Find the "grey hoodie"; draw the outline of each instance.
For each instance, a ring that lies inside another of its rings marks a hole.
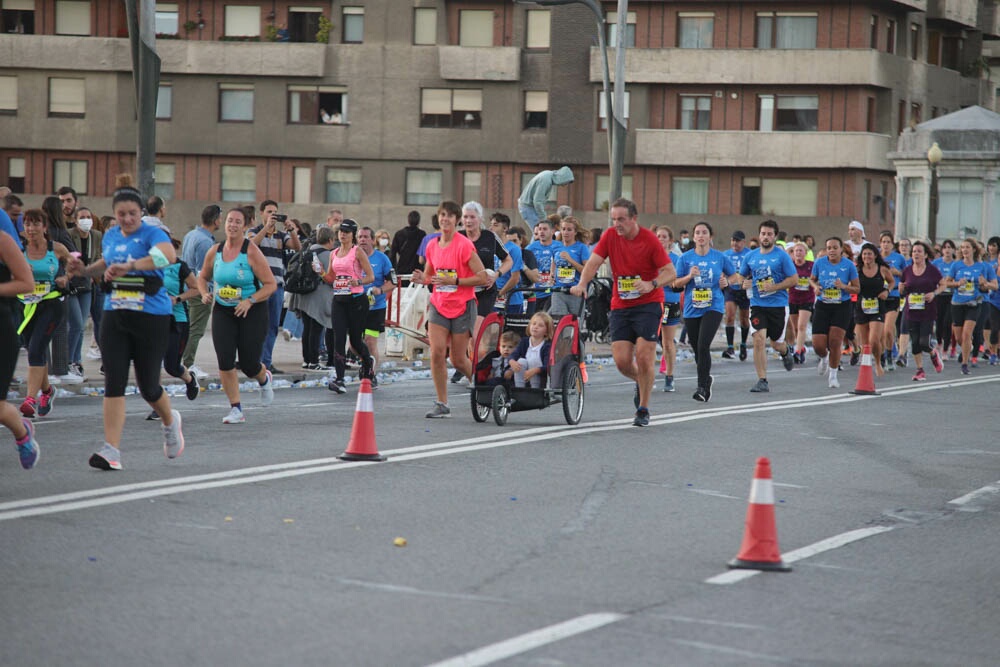
[[[548,199],[548,195],[553,185],[564,185],[574,181],[574,176],[570,167],[564,166],[556,170],[544,170],[535,175],[528,183],[519,197],[519,204],[533,207],[541,219],[545,214],[544,206]]]

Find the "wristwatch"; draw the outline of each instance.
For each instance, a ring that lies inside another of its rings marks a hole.
[[[256,304],[257,302],[254,296],[255,295],[251,295],[247,297],[251,302],[251,304]]]
[[[658,283],[656,278],[655,278],[651,280],[651,283],[654,289],[658,287]]]

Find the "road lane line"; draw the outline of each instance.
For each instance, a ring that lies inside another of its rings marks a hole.
[[[552,625],[445,660],[432,664],[427,667],[479,667],[491,664],[570,637],[591,631],[626,618],[624,614],[610,613],[595,613],[582,616],[560,623]]]
[[[979,499],[1000,494],[1000,481],[987,485],[948,502],[949,505],[957,505],[961,511],[980,511],[982,508],[974,507],[970,507],[970,504]]]
[[[782,555],[782,560],[787,564],[802,560],[826,551],[832,550],[871,536],[893,530],[892,526],[878,526],[850,531],[831,537],[792,551]],[[739,582],[761,573],[761,570],[731,570],[705,580],[705,583],[716,584],[730,584]]]
[[[697,641],[666,637],[666,640],[680,645],[733,656],[761,661],[760,660],[782,664],[798,664],[798,661],[768,654],[764,654],[718,645]]]

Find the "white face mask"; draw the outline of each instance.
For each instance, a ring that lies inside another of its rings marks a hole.
[[[381,247],[385,247],[389,245],[389,240],[385,238],[380,238],[379,241],[379,246]]]
[[[92,229],[93,223],[93,219],[89,218],[79,218],[77,221],[77,225],[80,230],[84,232],[88,232]]]

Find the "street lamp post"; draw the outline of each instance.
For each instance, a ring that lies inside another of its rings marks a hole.
[[[937,237],[937,216],[939,208],[938,171],[938,166],[943,158],[943,153],[938,143],[935,141],[927,152],[927,160],[931,169],[931,176],[929,190],[928,226],[927,231],[929,239],[933,243]]]

